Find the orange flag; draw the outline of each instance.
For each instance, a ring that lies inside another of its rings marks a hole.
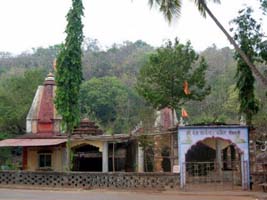
[[[188,114],[186,110],[183,108],[182,109],[181,114],[183,118],[188,118]]]
[[[184,91],[185,94],[188,95],[191,93],[189,89],[189,86],[187,81],[184,81],[183,87]]]

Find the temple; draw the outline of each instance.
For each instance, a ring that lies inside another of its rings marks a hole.
[[[247,189],[249,185],[249,172],[250,168],[249,157],[249,131],[247,126],[243,125],[195,125],[191,126],[183,124],[181,119],[179,125],[175,112],[169,108],[162,108],[157,114],[154,125],[146,130],[141,122],[130,134],[117,134],[111,135],[106,133],[92,121],[88,118],[82,119],[80,123],[72,132],[70,145],[72,154],[71,166],[73,171],[110,172],[167,172],[180,173],[180,186],[183,188],[193,183],[199,183],[204,176],[207,182],[226,182],[235,185],[242,185],[243,189]],[[61,129],[62,117],[58,114],[54,104],[56,86],[53,74],[48,74],[43,84],[38,87],[30,109],[26,119],[26,134],[13,139],[8,139],[0,141],[0,147],[22,147],[22,170],[29,171],[45,171],[64,172],[67,168],[67,136]],[[218,176],[218,180],[213,178]],[[146,146],[143,144],[150,144]]]
[[[53,74],[50,73],[46,78],[43,85],[39,86],[37,90],[30,109],[26,119],[26,134],[14,139],[7,139],[0,142],[0,147],[22,147],[23,151],[22,160],[22,169],[28,171],[56,171],[61,172],[65,170],[67,164],[66,159],[67,154],[66,149],[67,136],[61,130],[61,123],[62,117],[58,114],[54,104],[55,90],[56,88]],[[73,153],[72,166],[72,170],[77,171],[100,171],[104,172],[113,171],[144,171],[144,165],[142,149],[138,147],[138,142],[127,134],[122,134],[110,135],[105,133],[93,122],[86,118],[81,121],[79,126],[75,128],[71,136],[71,149]],[[113,155],[115,163],[113,168],[112,161]],[[113,154],[114,147],[114,156]]]

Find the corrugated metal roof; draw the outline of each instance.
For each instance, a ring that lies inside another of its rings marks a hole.
[[[28,146],[51,146],[61,144],[66,142],[68,140],[66,139],[8,139],[0,141],[0,147],[15,147],[19,146],[23,147]]]

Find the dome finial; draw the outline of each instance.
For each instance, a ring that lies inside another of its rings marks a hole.
[[[54,76],[52,72],[49,72],[46,78],[45,79],[45,83],[43,84],[48,85],[46,84],[52,85],[50,84],[54,85],[55,84],[55,80]]]

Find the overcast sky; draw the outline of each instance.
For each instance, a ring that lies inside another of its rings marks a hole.
[[[96,38],[104,47],[127,40],[131,41],[135,41],[140,39],[154,46],[160,46],[165,39],[172,39],[177,37],[183,42],[190,39],[195,49],[202,50],[214,43],[219,47],[229,46],[229,44],[225,37],[210,18],[204,19],[198,12],[192,1],[187,0],[183,0],[183,7],[181,17],[175,22],[170,25],[166,22],[162,15],[155,9],[150,10],[146,0],[83,0],[85,16],[83,20],[85,37]],[[0,0],[0,22],[1,26],[0,33],[0,51],[8,51],[16,54],[25,51],[41,46],[46,47],[63,42],[65,37],[64,31],[66,24],[66,14],[71,4],[71,0]],[[229,21],[237,15],[237,11],[241,8],[243,4],[256,3],[256,0],[222,0],[222,5],[217,5],[210,3],[208,4],[210,8],[226,28],[229,29]]]

